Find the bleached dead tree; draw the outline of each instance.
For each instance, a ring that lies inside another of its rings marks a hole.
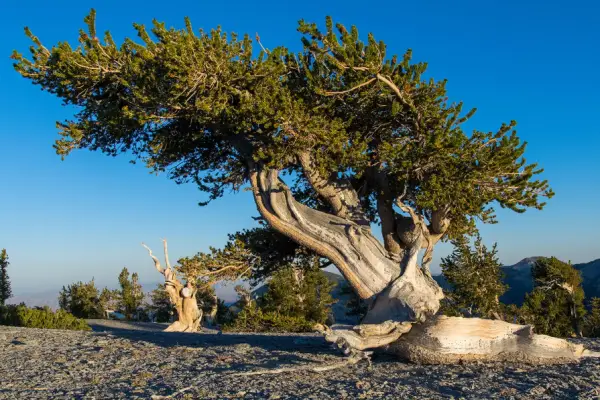
[[[158,272],[164,276],[165,284],[165,289],[171,302],[175,308],[177,315],[177,319],[164,330],[168,332],[174,331],[177,332],[195,332],[199,330],[202,316],[202,311],[198,306],[196,298],[197,290],[195,286],[195,282],[189,281],[184,285],[180,281],[177,276],[176,270],[171,267],[168,255],[168,246],[167,241],[163,238],[163,244],[166,268],[162,267],[157,257],[153,255],[152,250],[142,242],[142,246],[146,248]]]
[[[248,183],[261,216],[277,231],[334,263],[360,297],[372,303],[362,325],[351,331],[323,331],[327,338],[350,350],[383,347],[410,359],[427,362],[452,362],[475,359],[522,359],[546,362],[578,359],[584,350],[563,340],[534,335],[528,327],[487,320],[434,317],[444,293],[428,272],[434,246],[439,241],[475,232],[475,220],[495,222],[494,204],[516,211],[544,207],[542,199],[553,195],[546,181],[534,179],[542,171],[522,158],[526,147],[514,133],[515,123],[503,124],[497,132],[474,132],[467,136],[460,127],[475,111],[462,115],[462,103],[448,103],[444,81],[423,80],[426,63],[412,63],[410,50],[402,58],[386,56],[386,46],[369,35],[367,44],[360,40],[357,29],[337,25],[337,33],[328,17],[325,31],[301,20],[303,51],[296,55],[281,47],[254,55],[249,35],[241,39],[218,30],[195,33],[188,19],[184,30],[169,29],[156,22],[151,36],[142,25],[135,25],[143,45],[129,40],[118,48],[108,32],[101,42],[97,37],[93,12],[85,19],[89,33],[82,33],[77,50],[63,43],[49,50],[27,30],[35,45],[31,60],[14,53],[16,71],[80,110],[72,121],[59,123],[61,137],[55,147],[62,157],[79,147],[100,150],[112,156],[125,151],[145,161],[154,171],[167,171],[178,182],[193,181],[214,200],[222,195],[227,187],[236,190]],[[380,243],[372,232],[372,226],[380,225],[384,243]],[[288,172],[296,183],[289,186],[282,177]]]

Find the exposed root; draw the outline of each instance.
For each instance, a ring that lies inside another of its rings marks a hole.
[[[415,325],[411,331],[388,347],[388,351],[410,361],[431,364],[449,364],[474,361],[493,361],[524,362],[532,364],[550,364],[576,362],[583,357],[595,356],[593,352],[586,351],[582,345],[572,343],[562,339],[534,333],[532,326],[512,324],[503,321],[474,318],[466,318],[438,316],[422,324]]]
[[[328,371],[356,364],[364,360],[368,362],[369,366],[371,366],[370,358],[371,352],[354,352],[351,356],[340,362],[318,366],[305,365],[294,367],[283,368],[246,372],[230,374],[234,376],[249,376],[271,374],[277,374],[302,371],[311,372],[321,372]]]
[[[353,351],[361,351],[373,348],[383,347],[398,340],[401,335],[410,331],[412,324],[408,322],[399,322],[387,321],[380,324],[365,324],[354,327],[352,330],[334,330],[320,324],[315,325],[314,330],[324,335],[326,341],[333,343],[346,355],[353,354]]]
[[[572,343],[566,340],[543,335],[534,334],[532,326],[513,324],[498,320],[437,316],[423,323],[413,325],[407,322],[386,321],[380,324],[365,324],[357,326],[350,330],[334,330],[321,325],[316,325],[315,330],[323,334],[326,340],[334,344],[346,355],[351,357],[358,356],[366,349],[381,348],[406,360],[419,363],[432,364],[450,364],[474,361],[493,361],[524,362],[532,364],[550,364],[576,362],[585,357],[600,357],[600,353],[584,349],[582,345]]]
[[[170,399],[175,397],[178,395],[195,388],[195,386],[190,386],[179,390],[175,392],[170,395],[162,396],[164,395],[152,395],[151,398],[153,400],[157,400]]]
[[[591,351],[586,349],[585,349],[581,355],[582,358],[600,358],[600,352]]]

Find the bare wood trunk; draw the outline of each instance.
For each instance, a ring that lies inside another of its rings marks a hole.
[[[352,330],[331,330],[322,326],[315,327],[325,335],[326,340],[336,343],[348,355],[354,356],[365,349],[381,347],[408,360],[427,363],[450,363],[474,360],[516,360],[537,363],[545,363],[575,361],[582,357],[599,355],[560,339],[534,334],[531,327],[494,320],[439,317],[432,316],[438,311],[443,292],[428,272],[426,265],[419,267],[417,261],[425,237],[427,247],[425,264],[430,261],[433,243],[441,238],[444,227],[434,228],[431,236],[426,237],[404,232],[404,243],[410,243],[398,263],[398,254],[390,254],[372,234],[370,228],[349,219],[311,209],[297,202],[285,184],[279,180],[277,171],[251,166],[250,179],[259,212],[274,229],[332,261],[361,298],[369,300],[371,304],[362,325]]]
[[[399,322],[404,321],[424,321],[427,317],[436,313],[444,296],[442,290],[433,278],[417,266],[418,250],[411,248],[403,261],[403,273],[379,293],[374,300],[362,322],[366,324],[382,323],[390,320]]]
[[[587,351],[581,344],[574,344],[562,339],[534,333],[532,326],[512,324],[504,321],[475,318],[467,318],[438,316],[420,324],[414,325],[411,331],[389,346],[388,351],[410,361],[424,363],[455,363],[467,361],[518,361],[537,364],[544,364],[574,362],[584,357],[598,357],[598,353]]]
[[[361,298],[368,299],[377,294],[387,286],[391,280],[400,275],[400,265],[388,257],[388,253],[378,240],[374,237],[368,228],[347,219],[315,210],[298,203],[292,196],[288,187],[278,179],[278,171],[271,169],[251,172],[251,178],[255,200],[260,213],[274,229],[303,245],[330,259],[339,269]]]
[[[150,248],[141,243],[148,251],[150,256],[153,260],[156,268],[164,277],[165,281],[165,289],[169,297],[171,303],[175,307],[177,315],[177,320],[175,321],[164,330],[167,332],[197,332],[200,328],[200,324],[203,312],[199,309],[196,298],[196,290],[189,282],[185,287],[178,279],[175,272],[171,267],[168,258],[167,241],[163,239],[166,264],[166,268],[163,269],[159,261],[153,254]]]
[[[177,315],[177,319],[164,330],[167,332],[196,332],[200,330],[200,324],[202,316],[202,310],[198,307],[195,290],[189,295],[185,294],[184,287],[180,284],[181,289],[177,290],[177,287],[172,286],[171,283],[165,283],[168,292],[172,303],[175,305]],[[176,290],[169,290],[169,288],[173,288]]]

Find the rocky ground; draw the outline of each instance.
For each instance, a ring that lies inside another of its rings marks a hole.
[[[219,334],[215,332],[196,334],[163,333],[156,324],[131,324],[107,321],[90,321],[95,332],[81,332],[0,327],[0,399],[135,399],[139,398],[210,399],[413,399],[463,398],[470,399],[600,399],[600,359],[587,359],[578,364],[538,367],[521,364],[471,364],[451,366],[428,366],[403,363],[386,356],[374,357],[372,367],[360,364],[320,373],[306,371],[248,376],[238,375],[243,372],[303,365],[319,365],[340,361],[340,356],[327,345],[322,338],[314,335]],[[595,350],[600,350],[600,341],[585,340],[585,345]]]

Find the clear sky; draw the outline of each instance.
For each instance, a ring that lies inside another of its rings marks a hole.
[[[526,159],[542,164],[556,194],[543,212],[531,211],[521,215],[500,211],[500,224],[481,229],[486,243],[498,242],[500,258],[507,265],[531,255],[554,255],[577,263],[600,258],[598,231],[600,223],[600,123],[600,81],[597,73],[600,62],[600,3],[596,0],[524,0],[450,1],[445,0],[364,2],[352,0],[320,2],[279,1],[113,1],[4,1],[0,18],[0,234],[0,247],[6,247],[12,262],[10,272],[15,292],[58,289],[61,285],[94,277],[100,285],[115,285],[118,273],[123,266],[140,273],[142,282],[158,281],[159,277],[139,242],[144,241],[160,252],[160,237],[168,238],[173,259],[224,244],[227,233],[252,226],[257,213],[248,191],[229,195],[203,208],[196,206],[204,197],[193,185],[178,186],[163,176],[150,175],[142,166],[131,166],[126,158],[112,158],[83,150],[61,161],[51,146],[57,136],[54,122],[69,117],[73,113],[52,96],[14,73],[9,55],[14,48],[26,53],[29,43],[22,30],[27,25],[48,46],[64,40],[76,44],[78,29],[84,27],[82,20],[92,6],[97,9],[97,31],[111,30],[116,40],[135,35],[132,22],[150,24],[154,17],[172,26],[183,27],[183,16],[190,16],[194,27],[208,29],[220,25],[227,31],[258,33],[267,48],[282,45],[297,50],[300,44],[295,22],[302,18],[322,24],[326,14],[347,25],[356,24],[363,35],[370,31],[388,44],[389,53],[401,53],[412,47],[415,60],[429,62],[429,74],[437,79],[447,78],[450,98],[480,109],[469,125],[481,130],[494,130],[504,121],[517,120],[519,135],[529,143]],[[435,270],[440,256],[447,254],[451,247],[444,245],[436,249]]]

